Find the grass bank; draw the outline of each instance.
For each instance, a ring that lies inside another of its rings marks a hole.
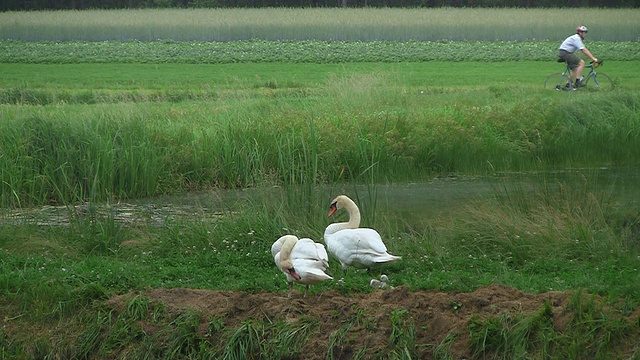
[[[4,80],[10,87],[4,90],[0,141],[6,155],[0,159],[3,175],[2,204],[9,207],[95,200],[135,198],[213,188],[230,188],[303,183],[318,184],[345,180],[354,181],[375,178],[377,182],[410,181],[440,174],[484,174],[496,171],[518,171],[608,165],[637,165],[639,132],[637,91],[629,77],[615,77],[620,87],[612,93],[588,93],[566,94],[542,89],[545,74],[558,69],[556,63],[544,68],[535,63],[483,64],[426,63],[422,64],[362,64],[315,67],[312,73],[309,65],[240,65],[211,68],[200,66],[119,66],[117,72],[99,72],[101,65],[58,66],[26,65],[7,66],[17,72]],[[612,75],[635,63],[614,63],[606,66]],[[40,69],[50,75],[35,76],[32,69]]]
[[[115,211],[103,211],[99,206],[68,207],[69,224],[51,226],[16,224],[0,226],[0,310],[4,315],[0,346],[6,358],[28,358],[48,355],[101,358],[117,357],[148,358],[230,357],[237,353],[306,358],[299,347],[270,347],[281,335],[296,334],[300,347],[311,341],[304,334],[331,339],[317,350],[324,359],[374,333],[384,333],[378,354],[392,358],[398,350],[422,357],[435,353],[452,356],[452,346],[465,337],[464,353],[485,356],[516,354],[589,357],[633,356],[640,328],[638,283],[639,223],[637,209],[620,209],[605,189],[597,190],[590,173],[584,172],[584,185],[547,183],[542,179],[532,187],[500,192],[450,211],[409,223],[394,213],[394,202],[362,207],[367,226],[378,228],[392,253],[404,256],[402,261],[370,272],[343,271],[335,259],[330,259],[330,272],[335,280],[311,287],[311,299],[301,303],[299,291],[283,311],[272,314],[268,305],[255,307],[263,314],[243,315],[239,298],[235,310],[213,316],[200,313],[212,304],[178,310],[143,294],[151,289],[205,289],[246,292],[242,299],[285,295],[287,287],[269,252],[270,244],[284,232],[320,239],[326,219],[328,193],[307,194],[288,187],[260,201],[250,200],[228,209],[213,201],[186,218],[165,217],[159,226],[155,221],[123,221]],[[383,272],[389,276],[392,286],[405,287],[410,291],[441,291],[453,294],[448,301],[431,311],[458,317],[477,313],[458,328],[446,330],[436,343],[424,344],[417,340],[439,323],[423,319],[428,310],[386,299],[383,309],[355,308],[353,299],[338,307],[335,302],[344,297],[360,298],[375,291],[368,281]],[[468,292],[493,283],[504,284],[528,293],[549,293],[549,301],[534,311],[521,312],[516,299],[508,309],[497,308],[493,294],[470,303],[457,292]],[[305,315],[304,305],[311,301],[329,302],[334,315],[320,319]],[[553,301],[553,292],[582,289],[567,303]],[[347,192],[362,205],[366,197]],[[480,305],[495,311],[478,315]],[[319,331],[330,324],[334,332],[326,334]]]

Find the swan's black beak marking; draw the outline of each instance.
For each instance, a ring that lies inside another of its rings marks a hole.
[[[337,209],[337,204],[338,203],[334,202],[330,205],[330,211],[328,215],[328,217],[332,216],[335,212]]]

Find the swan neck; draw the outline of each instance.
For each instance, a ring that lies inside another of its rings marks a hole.
[[[349,215],[349,220],[346,227],[354,229],[359,227],[361,219],[361,216],[359,210],[357,206],[353,201],[349,199],[350,200],[345,202],[345,208],[347,211]]]
[[[297,242],[297,239],[293,237],[288,237],[285,241],[280,251],[280,262],[284,262],[290,259],[291,253],[293,248]]]

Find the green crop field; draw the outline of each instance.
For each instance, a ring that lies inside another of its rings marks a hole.
[[[592,29],[586,43],[616,85],[611,91],[556,91],[543,88],[547,76],[563,69],[555,60],[558,42],[576,26],[562,23],[569,10],[467,9],[310,9],[216,10],[210,9],[0,13],[0,349],[0,359],[80,358],[93,359],[324,359],[347,358],[422,359],[483,358],[580,359],[637,359],[640,353],[640,217],[636,188],[640,154],[640,69],[636,9],[571,11]],[[391,253],[403,256],[401,261],[368,271],[344,270],[330,257],[331,280],[311,287],[307,299],[297,290],[287,299],[288,287],[270,252],[271,244],[286,232],[322,242],[324,228],[332,221],[344,221],[345,213],[327,219],[329,201],[340,192],[348,193],[360,206],[363,225],[378,229]],[[402,207],[413,199],[385,197],[383,189],[423,183],[410,197],[432,199],[415,210]],[[373,289],[368,281],[385,273],[394,289]],[[464,196],[445,190],[452,184],[489,184],[465,189]]]

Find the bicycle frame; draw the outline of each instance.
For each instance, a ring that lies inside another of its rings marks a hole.
[[[598,72],[595,70],[602,65],[602,60],[598,63],[594,63],[592,62],[586,65],[587,71],[580,85],[580,88],[588,89],[590,91],[606,91],[614,88],[614,82],[608,75],[603,72]],[[569,66],[565,61],[565,70],[561,73],[555,73],[548,76],[545,81],[545,88],[560,90],[579,90],[575,86],[575,79],[573,79]],[[558,58],[558,62],[564,62],[564,61]]]
[[[595,70],[597,68],[600,66],[600,63],[594,63],[592,62],[588,64],[583,68],[590,70],[586,76],[583,76],[583,82],[585,82],[592,77],[596,84],[599,85],[597,79],[597,74]],[[575,80],[575,79],[572,78],[571,69],[569,66],[569,64],[565,62],[566,66],[564,71],[561,75],[566,75],[569,79],[572,87]]]

